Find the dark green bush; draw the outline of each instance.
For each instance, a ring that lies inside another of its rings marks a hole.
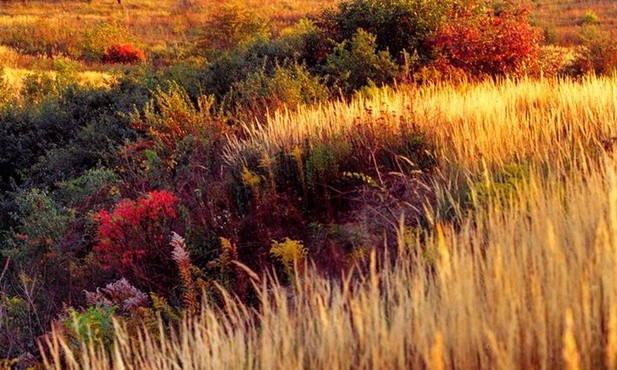
[[[220,102],[225,95],[229,93],[233,85],[237,83],[245,80],[251,75],[262,72],[270,75],[278,65],[284,65],[289,63],[293,63],[295,51],[294,48],[283,40],[269,40],[264,38],[260,38],[249,45],[223,53],[212,61],[207,67],[204,74],[203,85],[205,89],[205,93],[214,94]]]
[[[9,257],[24,267],[33,265],[47,253],[60,253],[58,246],[62,240],[69,225],[73,220],[75,216],[71,211],[56,203],[47,192],[34,188],[17,194],[15,200],[16,210],[12,215],[16,226],[6,239],[1,251],[4,256]]]
[[[226,98],[242,115],[261,117],[268,111],[272,112],[283,107],[295,108],[297,105],[314,103],[328,97],[328,90],[321,82],[319,78],[311,75],[305,67],[296,63],[287,67],[278,65],[270,72],[263,70],[252,73],[245,79],[234,84]]]
[[[287,51],[286,57],[290,57],[307,67],[313,73],[319,72],[318,68],[324,64],[328,55],[336,43],[327,30],[319,26],[315,21],[307,19],[301,19],[298,23],[283,35],[279,39],[278,43],[284,45]]]
[[[350,93],[366,85],[382,85],[393,82],[399,72],[399,67],[392,59],[390,55],[387,51],[377,51],[376,46],[376,38],[377,37],[359,28],[350,41],[346,40],[336,46],[332,52],[327,58],[327,63],[325,67],[325,73],[329,76],[334,87],[339,88],[346,93]]]
[[[337,41],[350,40],[360,28],[376,36],[376,48],[381,51],[388,50],[394,58],[399,58],[403,50],[412,53],[416,51],[422,58],[429,58],[430,52],[425,43],[428,37],[445,22],[454,1],[449,0],[437,1],[415,0],[348,0],[340,3],[336,10],[324,13],[323,22],[336,33]]]
[[[0,111],[0,163],[1,187],[6,189],[12,178],[18,185],[26,180],[29,184],[47,186],[79,176],[86,170],[101,164],[108,164],[116,159],[115,149],[127,139],[136,137],[130,126],[126,113],[133,111],[135,105],[142,107],[149,95],[146,87],[131,82],[128,78],[110,90],[71,85],[67,87],[60,87],[52,81],[38,78],[29,84],[42,85],[48,90],[43,96],[34,96],[22,104],[9,105]]]
[[[104,168],[94,168],[87,171],[82,175],[76,178],[58,183],[58,189],[55,190],[54,194],[56,198],[60,202],[67,207],[76,209],[79,208],[85,209],[94,208],[101,203],[106,203],[108,199],[113,199],[119,191],[120,185],[118,176],[114,171]]]

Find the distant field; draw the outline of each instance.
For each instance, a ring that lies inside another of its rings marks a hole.
[[[182,0],[123,0],[121,5],[117,0],[95,0],[90,2],[48,2],[36,1],[3,3],[0,7],[0,65],[7,68],[9,82],[18,83],[28,70],[54,70],[53,58],[57,55],[64,55],[72,59],[78,59],[83,64],[82,71],[97,71],[88,80],[102,72],[106,72],[106,67],[80,59],[84,33],[102,23],[120,25],[128,34],[127,39],[145,50],[152,60],[158,58],[166,63],[173,63],[190,57],[203,34],[213,10],[227,2],[223,0],[191,0],[189,8]],[[596,14],[598,26],[611,32],[617,30],[617,2],[605,0],[522,0],[521,5],[529,6],[532,22],[542,30],[550,43],[566,46],[577,45],[580,41],[578,36],[585,14]],[[325,8],[335,6],[338,0],[273,0],[243,0],[249,9],[256,9],[258,15],[269,20],[272,32],[277,34],[307,15],[319,12]]]
[[[160,1],[142,0],[124,0],[121,5],[115,0],[95,0],[91,2],[17,2],[0,6],[0,29],[11,26],[28,25],[44,22],[64,26],[69,29],[90,25],[100,21],[119,21],[125,24],[140,42],[153,46],[162,45],[166,42],[182,42],[193,37],[209,16],[209,9],[226,1],[206,0],[192,0],[190,10],[183,9],[181,1],[164,0]],[[292,23],[309,13],[317,11],[327,5],[336,3],[336,1],[322,0],[291,1],[281,0],[268,1],[262,0],[248,0],[243,2],[253,9],[258,9],[259,15],[270,19],[275,29]]]
[[[0,30],[15,26],[26,26],[47,23],[50,27],[61,26],[66,30],[80,29],[100,21],[119,21],[125,24],[140,42],[152,47],[164,46],[168,43],[180,43],[189,41],[198,34],[200,28],[208,18],[210,9],[226,1],[222,0],[194,0],[190,2],[192,7],[187,11],[179,0],[124,0],[121,5],[115,0],[95,0],[91,2],[26,2],[4,3],[0,8]],[[528,5],[531,11],[533,21],[540,27],[554,33],[558,44],[571,45],[578,42],[577,27],[581,24],[584,14],[589,10],[597,14],[602,27],[612,30],[617,29],[617,2],[609,0],[532,0]],[[337,3],[337,0],[277,0],[273,1],[257,0],[245,0],[251,9],[258,9],[259,14],[270,19],[275,30],[283,28],[306,15]]]
[[[92,63],[82,59],[84,44],[84,35],[93,30],[100,24],[119,25],[119,36],[104,34],[100,35],[116,42],[129,42],[143,48],[152,59],[162,59],[168,64],[184,60],[193,53],[214,8],[221,5],[225,1],[199,0],[190,1],[190,8],[183,7],[182,1],[123,0],[121,5],[115,0],[96,0],[91,2],[15,2],[0,4],[0,66],[5,68],[5,75],[10,85],[18,87],[29,70],[50,71],[54,69],[54,59],[60,55],[79,61],[82,79],[90,83],[105,83],[108,68],[96,62]],[[269,21],[273,33],[278,33],[309,13],[318,11],[335,2],[320,0],[295,1],[277,0],[273,1],[249,0],[244,2],[251,9],[258,9],[257,14]],[[94,39],[100,39],[98,34]]]
[[[599,20],[598,26],[613,32],[617,29],[617,2],[612,0],[533,0],[531,7],[532,19],[541,27],[554,33],[556,39],[556,43],[564,45],[570,45],[578,43],[578,28],[582,23],[583,17],[587,11],[592,11],[598,16]]]

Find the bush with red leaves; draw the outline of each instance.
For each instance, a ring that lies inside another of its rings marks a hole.
[[[496,14],[491,10],[475,8],[460,11],[453,16],[453,20],[438,30],[430,42],[433,48],[436,67],[443,69],[452,68],[464,71],[474,77],[491,76],[519,76],[536,71],[539,48],[540,34],[529,24],[526,10]]]
[[[115,271],[124,277],[152,290],[163,292],[169,287],[170,278],[176,275],[171,257],[171,250],[167,238],[173,228],[173,221],[177,218],[176,205],[179,199],[173,194],[166,191],[153,191],[136,200],[124,199],[118,203],[112,211],[101,210],[95,215],[95,219],[98,223],[97,234],[98,243],[94,248],[96,256],[106,269]]]
[[[131,64],[136,64],[144,62],[146,59],[144,52],[140,49],[136,47],[131,44],[115,44],[108,48],[103,56],[103,62],[108,63]]]

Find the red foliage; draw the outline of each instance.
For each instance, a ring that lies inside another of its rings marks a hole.
[[[172,193],[165,191],[152,191],[135,201],[128,199],[124,199],[117,204],[111,213],[106,210],[101,210],[96,214],[95,219],[98,223],[97,234],[98,243],[94,248],[97,257],[106,269],[114,270],[126,277],[146,285],[150,288],[165,288],[165,279],[173,275],[173,264],[171,260],[171,248],[166,239],[172,228],[172,221],[178,216],[175,207],[179,199]]]
[[[540,34],[528,23],[526,11],[520,11],[515,14],[504,12],[498,15],[489,10],[469,9],[456,14],[451,22],[437,31],[431,42],[436,58],[435,66],[444,66],[462,70],[474,76],[487,76],[521,75],[535,71],[539,49]]]
[[[103,62],[108,63],[136,64],[146,61],[145,53],[140,49],[136,47],[131,44],[116,44],[108,48],[105,53],[103,57]]]

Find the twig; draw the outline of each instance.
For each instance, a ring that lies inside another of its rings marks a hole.
[[[7,257],[4,267],[1,274],[0,275],[0,282],[1,282],[4,276],[8,270],[8,269],[11,259],[10,257]]]

